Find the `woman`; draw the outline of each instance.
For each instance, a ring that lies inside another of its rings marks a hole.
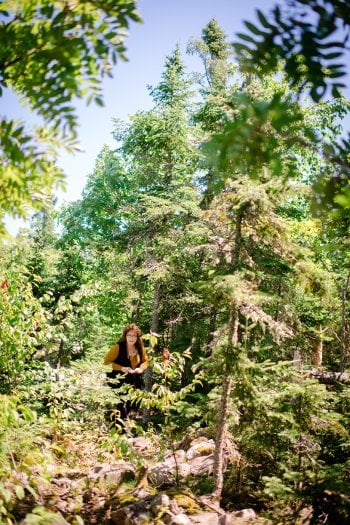
[[[142,374],[149,364],[148,360],[141,337],[142,334],[140,328],[134,324],[130,324],[124,327],[122,336],[108,351],[104,359],[104,365],[112,364],[112,372],[106,373],[109,378],[118,378],[120,383],[127,383],[138,389],[142,389],[143,384],[142,379]],[[117,408],[120,412],[121,418],[125,419],[134,405],[128,400],[126,403],[120,404]],[[112,388],[116,388],[119,386],[112,383],[109,383]]]

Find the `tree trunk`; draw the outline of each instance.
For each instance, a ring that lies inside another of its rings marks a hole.
[[[159,321],[159,309],[161,293],[161,286],[160,282],[156,282],[153,299],[152,312],[152,316],[150,330],[151,333],[158,333]],[[146,391],[150,392],[152,387],[152,369],[150,366],[143,372],[144,386]],[[142,419],[145,424],[150,420],[150,411],[144,407]],[[150,344],[149,353],[153,354],[154,350],[150,339]]]
[[[320,383],[325,384],[331,384],[335,385],[340,383],[345,384],[350,384],[350,373],[343,372],[325,371],[318,371],[313,369],[311,370],[301,370],[302,376],[308,375],[311,378],[317,379]]]
[[[315,341],[313,341],[312,345],[311,362],[312,366],[318,369],[322,367],[323,353],[322,327],[319,324],[318,329],[319,335],[317,336]]]
[[[303,365],[301,353],[299,349],[298,348],[294,350],[293,360],[293,364],[294,366],[297,370],[301,370]]]
[[[161,291],[161,286],[158,281],[155,286],[153,299],[152,312],[152,316],[150,330],[151,333],[158,333],[159,323],[159,311]],[[146,391],[150,391],[152,386],[152,370],[149,366],[144,373],[144,382]],[[154,349],[150,343],[150,348],[149,352],[152,354]]]
[[[237,269],[239,266],[240,258],[242,243],[242,228],[243,212],[239,211],[237,215],[236,221],[235,236],[235,240],[232,255],[232,262],[233,268]]]
[[[213,495],[216,501],[220,502],[223,487],[224,469],[224,447],[227,428],[227,418],[229,410],[230,395],[232,388],[232,378],[229,372],[224,375],[223,384],[217,424],[215,444],[214,465],[213,471],[214,487]]]
[[[216,329],[217,309],[217,305],[215,304],[212,308],[211,310],[209,324],[209,328],[207,340],[204,353],[207,355],[209,355],[211,351],[211,346],[213,342],[214,338],[214,333]]]
[[[236,347],[238,342],[239,314],[238,304],[236,299],[232,299],[230,307],[227,348],[226,350],[224,376],[223,377],[223,385],[218,415],[216,433],[213,474],[214,481],[213,496],[217,503],[220,503],[223,486],[224,474],[224,447],[227,428],[227,422],[229,413],[230,397],[233,382],[232,379],[232,364]],[[237,214],[234,244],[232,252],[232,265],[233,271],[238,269],[240,264],[242,241],[242,231],[243,211],[239,210]]]
[[[224,447],[227,428],[227,421],[229,412],[230,398],[233,383],[231,373],[231,364],[234,350],[238,341],[238,307],[235,301],[231,305],[226,356],[225,371],[223,379],[223,385],[219,408],[216,433],[213,474],[214,484],[213,497],[219,504],[223,488],[224,466]]]
[[[347,298],[348,292],[350,285],[350,271],[345,282],[341,289],[342,318],[341,333],[340,342],[341,346],[340,367],[340,371],[343,372],[346,368],[348,360],[349,354],[349,349],[350,332],[349,321],[347,315]]]
[[[157,333],[159,328],[159,310],[161,294],[161,285],[159,281],[155,283],[155,286],[153,298],[152,313],[151,326],[150,328],[151,332]]]

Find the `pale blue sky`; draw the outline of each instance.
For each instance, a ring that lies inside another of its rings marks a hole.
[[[143,24],[132,24],[126,42],[128,62],[119,62],[114,71],[114,78],[104,81],[104,93],[105,107],[101,108],[93,105],[86,107],[85,103],[78,101],[76,105],[79,117],[79,139],[83,152],[75,155],[62,154],[59,161],[67,176],[67,192],[59,194],[59,203],[79,199],[85,184],[87,175],[92,172],[96,158],[105,143],[113,146],[114,142],[111,135],[112,129],[112,118],[120,118],[125,120],[136,111],[149,108],[151,101],[148,95],[147,85],[155,85],[159,82],[165,58],[175,47],[178,43],[190,70],[195,69],[197,65],[193,57],[185,56],[186,44],[191,37],[200,38],[202,29],[213,16],[228,35],[229,41],[233,41],[237,32],[244,29],[243,20],[254,21],[256,8],[266,11],[276,3],[272,0],[139,0],[137,4],[143,20]],[[7,117],[29,117],[19,105],[15,96],[7,92],[0,102],[1,106],[1,114],[5,112]],[[10,231],[13,235],[17,230],[20,223],[11,219],[6,222]]]

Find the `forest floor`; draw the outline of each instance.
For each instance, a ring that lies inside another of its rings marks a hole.
[[[106,385],[104,368],[88,361],[63,370],[59,377],[49,369],[30,386],[23,385],[11,422],[2,438],[3,447],[0,451],[7,465],[0,465],[4,474],[0,479],[0,525],[145,525],[149,524],[186,525],[272,525],[276,523],[299,525],[309,525],[312,521],[312,509],[300,505],[297,518],[290,509],[265,508],[255,506],[259,500],[252,488],[245,486],[240,475],[242,460],[233,436],[227,434],[224,448],[225,480],[221,507],[212,499],[215,425],[189,425],[183,415],[176,412],[174,418],[165,417],[161,409],[152,409],[149,413],[133,412],[124,429],[116,418],[115,407],[120,398]],[[26,409],[33,412],[31,417],[25,418]]]
[[[43,451],[47,453],[45,462],[34,464],[29,467],[31,483],[35,488],[35,495],[25,490],[25,497],[17,500],[12,511],[16,523],[23,525],[84,525],[136,525],[153,524],[188,525],[194,523],[198,525],[245,524],[268,524],[266,520],[258,518],[252,509],[222,509],[211,500],[209,492],[213,462],[214,442],[204,431],[185,434],[179,442],[166,443],[160,434],[143,430],[140,421],[130,420],[127,429],[116,428],[111,431],[108,427],[97,429],[80,429],[72,423],[69,427],[59,425],[51,436],[38,440]],[[18,480],[25,487],[28,481],[25,474],[21,473]]]
[[[164,413],[156,410],[147,414],[139,412],[132,413],[124,429],[115,417],[116,398],[113,391],[105,383],[104,369],[90,363],[81,363],[61,371],[61,378],[52,380],[51,371],[28,392],[24,390],[30,405],[36,412],[36,418],[27,422],[21,418],[8,434],[9,476],[0,482],[0,525],[144,525],[149,524],[196,525],[272,525],[261,509],[251,508],[254,497],[238,496],[234,480],[241,458],[233,437],[228,435],[225,444],[225,464],[228,483],[220,506],[212,499],[214,454],[214,427],[187,426],[186,420],[177,420],[174,427],[165,423]],[[1,483],[12,497],[7,503],[9,520],[1,521]],[[300,521],[293,521],[293,525],[310,523],[305,515]]]

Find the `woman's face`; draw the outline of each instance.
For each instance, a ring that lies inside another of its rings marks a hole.
[[[126,334],[126,339],[127,343],[134,344],[136,343],[137,339],[137,335],[135,330],[131,329]]]

